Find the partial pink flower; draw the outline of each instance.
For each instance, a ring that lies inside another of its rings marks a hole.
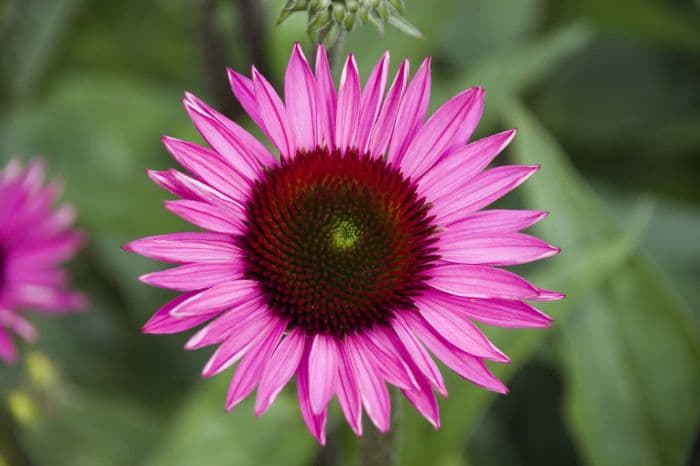
[[[516,134],[511,130],[468,143],[482,114],[484,90],[472,87],[454,96],[424,122],[429,100],[431,62],[427,59],[409,81],[409,62],[402,62],[387,93],[389,53],[381,58],[362,87],[353,55],[348,57],[336,92],[323,46],[319,48],[313,72],[298,45],[294,46],[286,73],[283,99],[254,67],[250,78],[229,69],[231,87],[239,102],[276,148],[276,155],[237,124],[188,93],[183,104],[209,148],[166,136],[162,142],[188,174],[175,170],[149,172],[150,178],[180,199],[165,202],[167,209],[206,231],[169,234],[138,239],[125,246],[127,250],[177,266],[140,277],[144,283],[183,292],[146,322],[144,332],[162,334],[181,332],[205,323],[188,341],[185,348],[217,347],[202,371],[206,378],[237,364],[225,407],[230,410],[257,388],[255,413],[264,413],[289,381],[296,378],[301,413],[311,433],[323,444],[329,403],[335,396],[351,428],[360,436],[363,411],[381,431],[389,430],[391,409],[387,383],[398,387],[422,415],[437,428],[440,423],[435,393],[448,393],[434,356],[471,383],[502,394],[508,389],[489,371],[486,362],[509,363],[508,357],[490,342],[474,322],[504,327],[549,327],[551,319],[527,302],[560,299],[562,294],[541,289],[512,272],[499,268],[538,260],[556,254],[559,249],[521,231],[545,217],[544,211],[482,210],[521,184],[537,170],[538,166],[504,166],[486,169]]]
[[[71,206],[54,207],[61,191],[59,182],[44,185],[45,167],[41,160],[35,160],[24,166],[17,160],[12,160],[0,173],[0,360],[10,364],[16,362],[18,354],[13,334],[26,341],[33,342],[37,337],[37,331],[25,317],[25,311],[35,311],[43,314],[54,315],[84,309],[86,301],[82,294],[69,289],[66,273],[61,267],[62,263],[72,257],[85,240],[82,233],[71,228],[76,213]]]

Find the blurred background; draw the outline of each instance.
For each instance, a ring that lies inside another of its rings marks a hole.
[[[406,18],[424,33],[420,40],[389,28],[383,36],[369,25],[349,34],[344,51],[355,51],[364,77],[385,48],[392,52],[392,71],[404,55],[417,65],[426,54],[433,57],[433,107],[468,86],[481,85],[487,88],[486,112],[477,136],[515,126],[521,131],[500,162],[542,163],[542,170],[502,204],[551,211],[535,232],[564,250],[558,257],[519,271],[542,286],[567,292],[567,300],[541,306],[557,320],[552,330],[485,330],[513,359],[512,365],[494,368],[513,390],[502,398],[448,375],[449,398],[440,400],[443,428],[437,433],[405,403],[399,435],[401,465],[699,465],[700,350],[700,2],[688,0],[407,0]],[[30,316],[42,333],[37,346],[23,347],[21,364],[0,368],[0,466],[348,465],[357,462],[360,445],[334,409],[329,422],[330,444],[322,451],[304,428],[292,390],[287,390],[265,416],[255,419],[250,401],[226,415],[223,409],[230,373],[202,381],[198,374],[210,351],[183,352],[184,336],[142,336],[141,324],[172,295],[140,284],[135,278],[159,265],[123,252],[118,246],[137,237],[191,228],[163,210],[164,193],[147,180],[143,169],[173,167],[158,139],[164,134],[199,141],[180,104],[183,91],[188,89],[254,130],[228,89],[224,65],[246,71],[253,61],[279,85],[294,40],[306,41],[304,15],[295,15],[279,27],[274,22],[284,1],[216,0],[0,0],[0,164],[14,155],[46,158],[52,174],[65,180],[65,200],[75,204],[91,241],[70,266],[76,285],[92,297],[90,313],[54,318]]]

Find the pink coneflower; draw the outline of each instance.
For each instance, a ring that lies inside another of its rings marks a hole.
[[[543,211],[481,210],[516,187],[536,171],[536,166],[505,166],[484,170],[516,134],[511,130],[467,144],[481,116],[484,92],[481,88],[471,88],[450,99],[424,123],[430,88],[429,59],[423,63],[409,83],[409,61],[403,61],[385,97],[389,55],[382,56],[362,89],[353,55],[345,63],[337,96],[323,46],[318,48],[315,74],[310,68],[298,44],[286,69],[284,102],[254,67],[251,79],[229,70],[233,94],[278,150],[280,160],[250,134],[191,94],[185,94],[184,106],[210,148],[165,136],[164,146],[191,175],[174,170],[148,172],[151,179],[181,199],[166,202],[167,209],[208,232],[177,233],[139,239],[127,245],[126,249],[154,259],[182,265],[140,277],[147,284],[184,292],[159,310],[143,328],[148,333],[177,333],[211,320],[187,341],[187,350],[216,344],[217,348],[203,369],[204,377],[217,374],[238,362],[225,405],[229,411],[257,387],[255,414],[262,414],[292,377],[296,376],[299,402],[304,420],[313,435],[323,444],[328,405],[335,395],[350,426],[360,436],[362,407],[381,432],[389,429],[390,399],[386,382],[396,386],[437,429],[440,420],[434,391],[446,396],[446,387],[431,354],[469,381],[502,394],[508,389],[488,370],[484,360],[506,363],[510,360],[486,338],[473,321],[504,327],[548,327],[551,319],[524,301],[561,299],[561,294],[538,288],[513,273],[496,267],[525,263],[554,255],[558,249],[520,231],[546,216]]]
[[[71,206],[53,208],[61,189],[58,183],[44,184],[45,169],[41,161],[36,160],[24,167],[18,160],[12,160],[0,173],[0,359],[8,363],[16,362],[18,356],[12,333],[27,341],[34,341],[37,336],[36,330],[23,316],[23,311],[31,310],[46,314],[59,314],[84,308],[85,300],[81,294],[67,289],[67,276],[60,266],[62,262],[72,257],[83,241],[82,233],[69,229],[76,215]]]

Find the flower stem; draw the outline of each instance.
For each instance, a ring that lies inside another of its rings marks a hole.
[[[392,418],[390,431],[386,433],[381,433],[374,425],[370,424],[363,435],[361,457],[361,466],[394,466],[399,464],[399,448],[400,426],[402,419],[402,400],[397,389],[391,389],[390,393],[392,404]]]

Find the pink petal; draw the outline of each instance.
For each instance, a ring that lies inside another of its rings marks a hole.
[[[402,392],[415,408],[419,412],[431,423],[435,429],[439,429],[440,425],[440,416],[437,401],[432,391],[430,383],[423,377],[419,378],[420,388],[409,390],[402,389]]]
[[[559,248],[554,247],[535,237],[520,233],[507,233],[494,235],[479,235],[469,234],[461,236],[454,235],[447,238],[441,237],[438,243],[443,261],[466,264],[479,264],[497,266],[504,266],[522,264],[535,261],[553,256],[559,252]]]
[[[395,166],[400,166],[406,150],[424,119],[426,114],[430,96],[431,77],[430,72],[430,58],[426,58],[419,68],[401,100],[396,118],[397,124],[392,135],[387,156],[387,160]]]
[[[279,323],[280,319],[268,312],[267,315],[257,317],[256,319],[246,321],[246,325],[241,325],[236,328],[236,332],[231,334],[217,349],[204,367],[202,373],[202,377],[209,377],[218,374],[237,362],[250,348],[276,328]]]
[[[362,436],[362,420],[361,397],[352,365],[351,357],[346,347],[344,339],[340,344],[340,357],[338,367],[338,382],[336,385],[336,392],[339,404],[344,415],[348,423],[357,436]]]
[[[232,91],[243,108],[257,125],[265,132],[265,125],[259,111],[257,101],[255,95],[255,86],[252,80],[240,74],[229,68],[227,68],[227,74]]]
[[[405,91],[409,72],[409,62],[406,58],[402,63],[397,72],[396,76],[384,102],[376,122],[372,129],[367,150],[370,154],[377,155],[382,155],[386,151],[397,121],[396,117],[399,109],[399,105]]]
[[[490,359],[498,362],[509,363],[509,359],[467,318],[462,314],[452,311],[450,305],[440,301],[434,302],[422,297],[415,300],[422,316],[429,325],[446,340],[464,352],[480,358]]]
[[[360,111],[360,80],[358,70],[354,57],[351,53],[347,59],[341,77],[338,95],[335,137],[336,146],[342,150],[352,147],[356,147],[357,121],[358,115]]]
[[[386,381],[400,388],[413,389],[418,388],[418,383],[403,355],[397,350],[396,345],[400,343],[389,336],[384,329],[376,328],[363,334],[356,335],[356,341],[362,348],[363,352],[369,356],[377,369]]]
[[[327,408],[317,414],[313,412],[309,392],[311,384],[309,371],[308,370],[310,365],[308,361],[309,351],[307,347],[298,368],[297,373],[297,381],[299,404],[303,418],[309,430],[323,447],[326,441],[325,434],[325,428],[327,420]]]
[[[162,142],[175,159],[179,163],[200,180],[232,199],[242,203],[247,199],[250,188],[249,179],[240,174],[236,169],[225,163],[213,152],[189,142],[163,136]]]
[[[479,298],[530,299],[538,296],[539,290],[522,278],[511,272],[504,270],[485,266],[458,264],[442,263],[432,269],[429,285],[434,288],[456,296]]]
[[[223,264],[188,264],[162,271],[150,273],[139,277],[142,282],[153,286],[181,291],[189,291],[205,289],[220,283],[241,278],[244,271],[244,264],[235,264],[225,263]]]
[[[320,414],[327,410],[327,406],[331,399],[335,391],[337,379],[339,351],[335,339],[329,335],[317,334],[313,339],[310,350],[308,371],[310,379],[314,382],[309,386],[309,394],[312,411],[315,414]]]
[[[404,319],[406,323],[435,355],[446,365],[462,377],[482,387],[495,392],[505,394],[508,390],[503,383],[494,376],[480,359],[463,352],[445,340],[438,334],[416,313],[404,313],[398,317]]]
[[[388,390],[384,382],[379,375],[377,369],[352,336],[346,336],[346,346],[362,398],[362,402],[369,417],[381,432],[387,432],[390,427],[390,417],[391,405]]]
[[[267,133],[273,143],[279,151],[282,157],[291,157],[296,153],[297,147],[293,132],[287,111],[282,101],[272,86],[254,67],[253,69],[253,80],[255,87],[255,97],[258,103],[258,108]]]
[[[218,317],[202,328],[189,338],[184,346],[186,350],[195,350],[208,346],[220,344],[236,333],[242,328],[249,326],[253,321],[268,318],[269,311],[264,303],[259,299],[255,299],[251,301],[242,303],[228,311],[222,313],[216,310],[208,315],[220,314]]]
[[[223,209],[203,202],[188,200],[177,200],[173,201],[165,201],[165,208],[187,221],[206,230],[237,235],[242,233],[243,227],[240,222]]]
[[[2,327],[0,327],[0,360],[4,361],[5,363],[12,364],[16,363],[18,356],[17,350],[10,334],[9,331]]]
[[[199,199],[192,195],[190,191],[185,188],[178,182],[170,171],[165,171],[147,170],[147,174],[150,179],[158,185],[169,192],[178,197],[199,200]]]
[[[245,200],[241,199],[236,200],[220,192],[209,185],[176,170],[170,170],[170,173],[177,183],[186,190],[191,193],[190,198],[208,203],[214,206],[222,208],[225,214],[241,222],[246,216],[244,209]]]
[[[143,327],[143,332],[151,334],[169,334],[178,333],[192,328],[212,318],[213,314],[207,315],[202,315],[194,317],[182,319],[178,319],[170,316],[170,311],[184,301],[197,294],[194,292],[188,292],[177,297],[165,305],[154,314]]]
[[[303,330],[295,328],[283,339],[266,365],[258,388],[257,396],[255,406],[255,411],[256,415],[262,415],[272,403],[284,386],[296,372],[299,365],[306,341],[306,336]]]
[[[221,283],[205,290],[201,293],[182,303],[171,310],[171,315],[175,317],[189,317],[233,308],[247,303],[252,304],[255,300],[261,296],[260,286],[257,281],[240,279]]]
[[[450,152],[420,178],[419,189],[422,194],[435,203],[449,195],[459,195],[460,191],[468,184],[473,177],[484,170],[509,143],[515,135],[515,129],[489,136]]]
[[[479,234],[512,233],[528,228],[546,217],[548,213],[544,211],[528,210],[515,210],[494,209],[476,212],[468,215],[450,224],[440,235],[445,238],[470,234]]]
[[[465,121],[474,119],[474,113],[481,114],[480,110],[483,105],[483,88],[471,88],[457,95],[449,100],[435,112],[427,122],[418,132],[408,147],[401,163],[405,175],[418,178],[427,170],[434,165],[451,145],[457,133]]]
[[[178,233],[153,236],[139,239],[122,246],[125,250],[139,254],[146,257],[166,262],[179,263],[202,262],[215,262],[238,261],[242,259],[239,249],[234,245],[230,236],[216,233],[199,232],[195,233]]]
[[[38,333],[35,327],[28,321],[16,312],[2,309],[0,307],[0,328],[4,327],[12,331],[24,340],[28,342],[35,342],[38,337]]]
[[[379,113],[381,103],[386,85],[389,63],[389,52],[386,51],[371,73],[362,92],[360,102],[360,111],[356,137],[356,145],[362,151],[366,152],[371,130],[375,127],[375,122]]]
[[[301,49],[300,43],[296,42],[294,46],[285,75],[285,101],[289,114],[293,116],[292,130],[299,148],[312,149],[318,145],[319,139],[317,135],[317,89],[316,80]]]
[[[454,296],[435,290],[425,294],[425,299],[448,306],[455,312],[462,313],[467,317],[493,326],[517,328],[540,327],[549,327],[552,321],[550,317],[528,304],[515,300],[466,298]]]
[[[431,211],[436,217],[436,222],[446,225],[462,218],[466,215],[483,208],[510,192],[529,178],[534,172],[538,170],[540,166],[501,166],[486,171],[472,178],[458,194],[435,205]]]
[[[411,359],[420,371],[430,382],[435,389],[444,396],[448,394],[441,374],[438,367],[425,349],[402,319],[395,319],[392,325],[394,331],[404,346],[406,352],[410,355]]]
[[[287,321],[280,319],[277,323],[263,339],[245,355],[236,369],[235,375],[232,379],[227,396],[226,410],[229,411],[249,395],[256,387],[261,377],[265,365],[272,355],[277,346],[282,335],[287,325]]]
[[[530,299],[540,301],[554,301],[563,299],[567,296],[563,293],[555,291],[542,289],[538,289],[538,295]]]
[[[318,90],[318,128],[317,132],[320,144],[324,144],[330,147],[334,147],[335,143],[335,120],[337,99],[334,85],[325,49],[320,43],[317,49],[316,64],[316,75]]]

